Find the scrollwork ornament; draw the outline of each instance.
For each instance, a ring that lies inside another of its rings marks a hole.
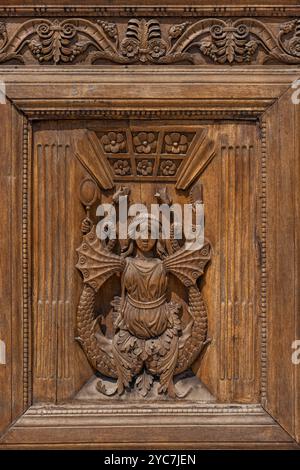
[[[199,47],[202,52],[212,58],[215,62],[232,64],[234,62],[250,62],[252,56],[258,47],[258,42],[250,39],[250,32],[248,27],[244,24],[240,24],[236,27],[228,25],[229,26],[223,26],[218,24],[212,26],[210,30],[211,40],[200,42]]]
[[[276,63],[300,64],[299,37],[299,18],[283,24],[278,33],[269,25],[253,18],[241,18],[233,21],[216,18],[201,19],[195,22],[187,22],[171,25],[166,32],[158,19],[129,19],[124,36],[120,33],[121,29],[118,24],[100,19],[95,22],[82,18],[73,18],[62,20],[36,19],[24,21],[9,38],[4,22],[0,24],[0,63],[14,60],[31,63],[25,51],[29,49],[33,55],[40,63],[55,64],[74,63],[72,62],[95,63],[110,62],[120,64],[160,64],[191,63],[198,64],[213,63],[230,65],[247,63],[262,64],[271,60]]]
[[[34,56],[41,62],[48,62],[52,60],[56,64],[60,62],[72,62],[75,58],[78,55],[88,47],[89,41],[84,42],[76,41],[72,44],[72,40],[77,36],[77,30],[74,24],[72,24],[65,22],[60,23],[57,19],[52,23],[41,23],[36,28],[36,33],[39,39],[33,39],[29,41],[28,46]]]

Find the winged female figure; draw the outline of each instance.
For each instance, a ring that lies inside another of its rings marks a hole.
[[[140,214],[133,219],[132,227],[144,223],[148,226],[145,236],[134,238],[129,235],[129,242],[125,251],[119,255],[115,254],[110,245],[106,245],[98,239],[95,225],[83,238],[82,244],[78,249],[79,259],[76,266],[83,275],[84,286],[78,309],[78,338],[93,367],[105,375],[117,379],[114,393],[122,394],[134,381],[144,396],[148,393],[155,377],[159,382],[159,392],[174,397],[178,396],[173,380],[174,375],[186,370],[193,362],[205,344],[207,332],[207,314],[206,307],[197,283],[198,278],[202,275],[211,255],[210,243],[205,242],[203,246],[195,250],[188,249],[184,246],[178,248],[174,253],[168,254],[161,237],[151,239],[151,223],[154,217],[150,214]],[[120,273],[121,295],[113,299],[112,303],[114,314],[114,335],[111,341],[99,331],[95,332],[95,304],[96,296],[107,279],[116,273]],[[171,275],[175,275],[188,291],[190,321],[184,329],[181,320],[181,304],[168,300],[168,290]],[[99,390],[105,394],[105,389],[99,381]]]

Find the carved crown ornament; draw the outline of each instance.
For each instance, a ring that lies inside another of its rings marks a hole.
[[[279,26],[277,31],[260,21],[252,18],[240,18],[233,21],[214,18],[200,20],[195,22],[187,21],[169,26],[164,25],[157,19],[134,18],[130,19],[124,29],[123,25],[99,19],[95,21],[82,18],[71,18],[69,19],[31,19],[18,26],[16,31],[9,32],[6,23],[0,22],[0,63],[7,63],[11,61],[27,64],[32,62],[32,58],[42,64],[70,64],[74,62],[88,64],[114,63],[119,64],[171,64],[180,63],[205,64],[210,63],[234,65],[251,63],[256,64],[273,63],[300,64],[300,19],[295,19]]]

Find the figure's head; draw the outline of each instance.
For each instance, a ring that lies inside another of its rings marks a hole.
[[[145,238],[145,234],[141,234],[140,236],[135,239],[136,243],[137,246],[139,250],[146,253],[151,251],[155,248],[157,241],[157,239],[153,238],[151,238],[151,228],[149,228],[147,232],[148,232],[148,236],[146,237]]]
[[[142,213],[134,217],[129,226],[128,234],[131,241],[136,244],[136,246],[141,252],[146,253],[150,253],[156,251],[159,257],[163,257],[165,253],[165,250],[161,240],[161,225],[160,221],[151,214],[146,213]]]

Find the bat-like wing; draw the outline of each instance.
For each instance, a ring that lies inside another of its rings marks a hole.
[[[96,234],[95,225],[90,232],[83,237],[83,240],[80,246],[76,251],[78,252],[78,261],[76,265],[77,269],[83,274],[84,283],[89,285],[97,291],[109,277],[115,273],[123,271],[125,261],[119,256],[111,252],[102,245]]]
[[[187,287],[195,284],[197,280],[203,273],[206,265],[210,259],[211,255],[211,248],[209,242],[205,242],[205,244],[199,249],[190,249],[182,248],[173,254],[164,259],[163,263],[167,271],[171,272],[173,274]]]

